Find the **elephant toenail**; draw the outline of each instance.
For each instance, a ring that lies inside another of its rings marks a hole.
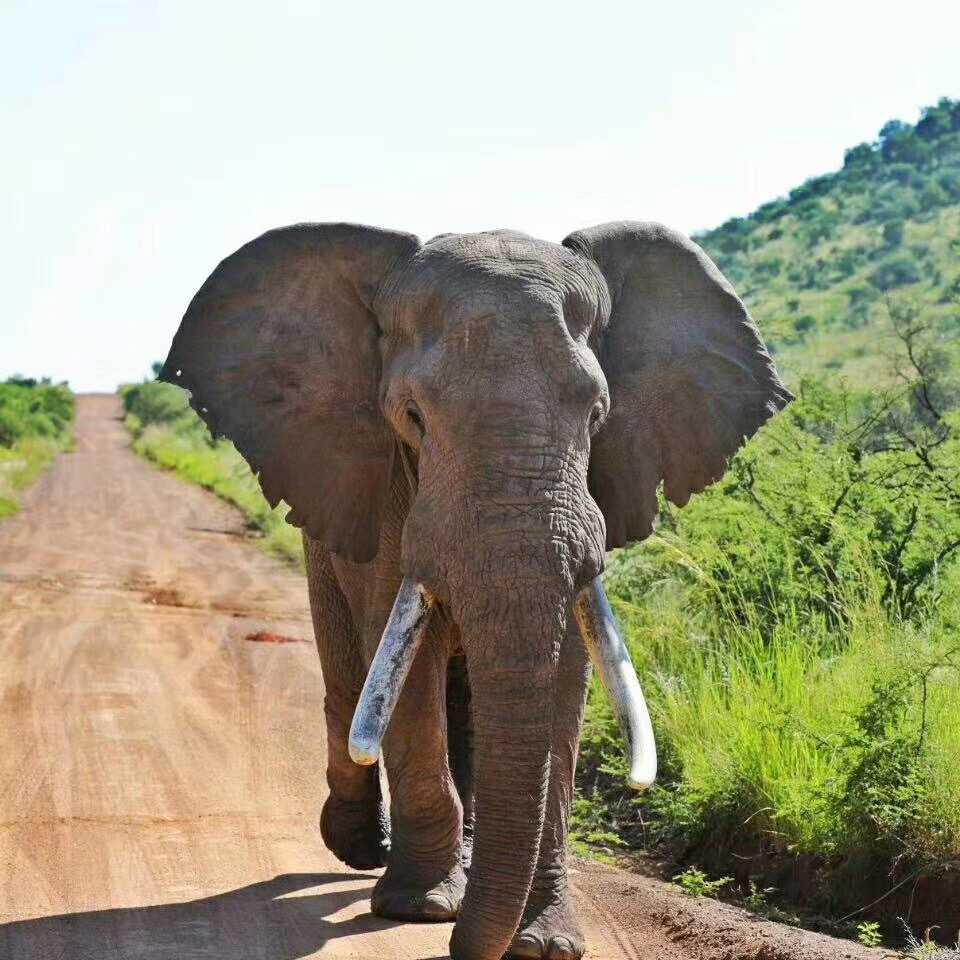
[[[578,954],[575,950],[572,943],[565,937],[559,936],[551,939],[547,954],[548,960],[576,960]]]
[[[529,933],[519,935],[515,938],[510,948],[509,953],[509,957],[526,958],[536,958],[536,960],[541,960],[543,953],[543,945],[539,938]]]
[[[426,895],[423,900],[422,911],[423,917],[427,919],[445,920],[450,919],[454,916],[454,912],[451,900],[444,895],[435,893]]]

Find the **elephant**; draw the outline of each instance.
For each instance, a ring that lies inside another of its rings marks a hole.
[[[792,399],[750,315],[722,273],[694,241],[657,223],[620,221],[576,231],[558,244],[510,230],[440,235],[425,243],[408,233],[346,223],[305,223],[269,231],[223,260],[191,300],[159,377],[189,390],[191,403],[214,435],[230,438],[256,474],[269,503],[289,505],[288,521],[302,529],[311,607],[325,687],[329,792],[320,817],[323,840],[342,861],[356,868],[386,867],[371,895],[374,914],[426,921],[455,919],[450,948],[454,960],[518,957],[580,958],[584,950],[565,860],[573,781],[591,660],[621,717],[636,788],[654,779],[656,758],[647,707],[600,581],[607,551],[648,537],[656,520],[659,492],[678,507],[721,477],[738,447]],[[382,795],[381,766],[389,787],[389,816]]]

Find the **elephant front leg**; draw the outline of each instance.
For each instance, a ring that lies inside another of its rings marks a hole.
[[[395,919],[434,921],[454,919],[459,910],[467,881],[462,864],[462,807],[447,760],[446,694],[448,647],[441,629],[431,629],[412,667],[382,745],[391,796],[391,849],[387,869],[374,888],[371,903],[374,914]]]
[[[589,663],[581,637],[571,625],[561,651],[555,692],[550,777],[545,822],[536,870],[521,924],[506,956],[510,958],[547,958],[551,960],[577,960],[584,954],[585,942],[575,909],[566,864],[568,821],[572,800],[574,775],[589,672]]]
[[[385,865],[389,847],[389,832],[382,800],[378,765],[362,768],[353,763],[348,754],[349,727],[364,677],[358,636],[350,610],[331,567],[329,556],[320,544],[304,536],[310,601],[325,690],[324,706],[327,736],[327,782],[329,792],[321,813],[320,828],[325,845],[342,861],[353,868],[364,870]]]
[[[347,752],[350,719],[356,704],[356,695],[346,699],[338,692],[331,695],[329,688],[325,698],[325,713],[328,741],[327,781],[329,793],[321,812],[320,824],[323,841],[338,859],[355,869],[364,870],[382,866],[386,863],[390,847],[390,829],[382,798],[379,764],[359,769],[351,760]]]

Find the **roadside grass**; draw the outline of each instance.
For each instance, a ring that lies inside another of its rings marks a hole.
[[[43,437],[30,437],[18,441],[9,447],[0,446],[0,520],[19,511],[21,493],[28,487],[46,470],[58,453],[65,449],[68,443],[67,439],[55,439]]]
[[[925,931],[922,941],[907,926],[906,933],[906,956],[911,960],[960,960],[960,936],[952,946],[942,946],[931,939],[931,930]]]
[[[261,534],[259,542],[269,552],[302,566],[304,562],[300,531],[285,522],[286,507],[271,508],[261,492],[258,481],[230,441],[212,439],[203,423],[190,408],[185,393],[175,386],[157,382],[124,386],[120,391],[126,413],[126,424],[133,437],[133,448],[139,454],[165,469],[172,470],[185,479],[209,490],[240,509],[251,527]]]
[[[632,795],[623,787],[626,769],[616,720],[595,679],[589,692],[572,826],[575,841],[609,856],[650,848],[715,876],[734,875],[741,890],[775,887],[793,904],[838,921],[908,880],[924,875],[935,886],[938,869],[960,858],[960,516],[960,447],[954,425],[937,434],[935,481],[912,454],[862,434],[856,444],[836,413],[836,394],[808,386],[801,399],[739,454],[726,479],[678,512],[665,507],[662,525],[653,538],[611,556],[605,583],[650,703],[661,758],[659,783],[644,795]],[[891,896],[855,920],[896,930],[896,901]],[[840,401],[849,410],[863,399],[849,394]]]
[[[675,595],[638,605],[619,596],[615,584],[609,589],[636,665],[646,685],[661,752],[661,785],[639,800],[619,793],[620,778],[625,772],[614,719],[596,682],[592,686],[584,737],[581,789],[608,813],[595,819],[587,837],[605,831],[632,845],[665,839],[682,845],[685,853],[717,865],[735,853],[760,862],[775,856],[822,857],[835,873],[854,876],[861,868],[890,868],[902,857],[930,863],[952,859],[960,849],[960,663],[954,631],[960,615],[955,598],[935,621],[921,626],[894,623],[875,600],[845,610],[849,621],[842,643],[826,622],[787,621],[768,634],[756,624],[710,624],[686,608],[683,585],[674,584]]]
[[[21,495],[51,463],[57,454],[68,448],[71,442],[74,403],[72,395],[65,385],[54,385],[49,382],[17,377],[0,384],[0,520],[13,514],[19,509]]]

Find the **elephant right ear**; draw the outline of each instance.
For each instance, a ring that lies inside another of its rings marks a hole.
[[[606,328],[598,333],[596,349],[610,388],[611,414],[593,441],[589,476],[591,492],[606,518],[608,549],[649,536],[657,510],[657,486],[662,480],[665,497],[680,506],[723,475],[730,457],[759,427],[792,399],[743,303],[703,250],[685,236],[654,223],[622,221],[573,232],[562,243],[595,262],[607,283],[612,310]]]
[[[382,510],[389,491],[395,440],[379,406],[379,329],[372,304],[385,275],[420,246],[416,236],[350,224],[302,224],[271,231],[250,242],[220,263],[190,303],[159,378],[190,390],[191,404],[215,435],[230,438],[258,476],[266,498],[275,507],[282,498],[292,507],[287,519],[331,550],[361,563],[376,555]]]

